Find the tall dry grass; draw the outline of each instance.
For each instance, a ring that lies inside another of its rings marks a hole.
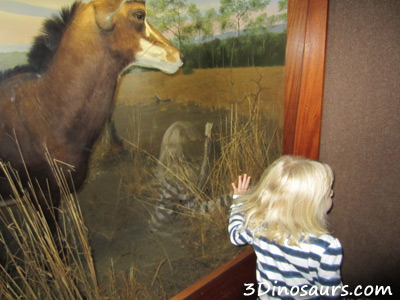
[[[0,162],[1,169],[5,173],[14,192],[11,198],[14,205],[2,208],[0,212],[0,247],[1,253],[0,276],[0,299],[54,300],[89,299],[97,300],[108,299],[149,299],[139,296],[138,285],[135,279],[133,269],[128,274],[115,272],[111,266],[110,271],[110,280],[106,287],[100,287],[97,276],[88,239],[88,231],[84,223],[75,192],[70,192],[67,181],[71,180],[48,155],[49,162],[58,181],[62,197],[62,208],[58,210],[58,223],[55,236],[47,224],[42,210],[36,208],[38,200],[33,191],[32,183],[28,189],[20,193],[22,185],[18,179],[18,175],[8,166]]]
[[[261,114],[259,108],[259,104],[255,103],[254,109],[247,115],[240,114],[237,105],[232,105],[230,114],[221,119],[221,124],[216,128],[220,129],[214,133],[214,143],[216,144],[217,154],[212,164],[212,168],[207,179],[208,187],[208,194],[204,193],[196,195],[203,201],[210,201],[218,199],[222,196],[232,193],[231,183],[237,181],[238,175],[246,173],[251,175],[253,183],[257,182],[266,167],[273,161],[281,155],[282,149],[282,132],[277,121],[265,114]],[[230,244],[229,240],[226,236],[226,231],[229,213],[229,206],[222,209],[215,204],[216,209],[205,212],[197,212],[196,216],[199,222],[192,222],[191,229],[199,231],[200,240],[202,241],[201,247],[206,247],[205,245],[211,243],[215,243],[215,249],[228,248]]]
[[[231,114],[224,119],[226,126],[219,126],[220,130],[215,137],[221,150],[218,158],[216,159],[210,180],[212,187],[212,193],[217,195],[219,194],[228,193],[231,188],[230,182],[234,182],[240,174],[246,173],[252,176],[253,182],[257,181],[264,170],[271,162],[281,155],[282,149],[282,132],[276,120],[269,118],[268,115],[260,115],[257,108],[252,115],[245,117],[238,114],[237,106],[232,106]],[[222,132],[223,128],[225,128],[225,132]]]
[[[182,180],[189,190],[193,192],[194,197],[208,208],[207,210],[194,210],[185,213],[186,227],[186,232],[190,239],[196,246],[197,255],[203,258],[212,257],[219,255],[226,251],[228,258],[231,253],[231,246],[227,233],[230,202],[226,203],[217,201],[232,193],[231,183],[236,181],[239,174],[247,173],[252,176],[252,183],[257,182],[263,172],[268,165],[281,155],[282,149],[282,132],[277,121],[264,114],[260,114],[259,104],[255,103],[254,109],[247,115],[240,114],[236,105],[231,108],[230,114],[222,118],[217,130],[213,135],[215,147],[215,154],[214,159],[211,163],[211,170],[206,180],[205,189],[200,189],[191,182]]]

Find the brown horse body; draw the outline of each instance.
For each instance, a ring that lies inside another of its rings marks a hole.
[[[59,193],[54,177],[45,156],[46,147],[53,158],[73,167],[72,174],[75,187],[79,189],[86,177],[89,157],[94,143],[99,136],[112,110],[114,94],[119,76],[124,69],[133,64],[160,69],[167,73],[173,73],[182,65],[181,53],[147,23],[145,16],[145,7],[143,1],[91,1],[86,4],[78,2],[73,5],[73,9],[57,45],[53,45],[44,35],[41,41],[54,54],[39,65],[24,68],[12,76],[7,76],[0,83],[0,160],[4,163],[10,163],[18,172],[24,185],[28,180],[22,157],[33,182],[38,182],[44,191],[50,190],[53,208],[59,206]],[[0,171],[0,195],[5,199],[11,194],[9,182]],[[30,58],[38,53],[31,53]]]

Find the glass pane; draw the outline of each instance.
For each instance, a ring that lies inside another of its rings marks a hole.
[[[287,1],[278,0],[254,1],[215,1],[191,0],[155,1],[151,0],[146,3],[149,23],[162,32],[185,56],[185,64],[175,74],[169,75],[156,70],[132,67],[122,73],[116,90],[112,115],[92,151],[89,170],[85,183],[78,191],[77,197],[88,233],[100,291],[105,295],[111,295],[115,291],[121,295],[127,295],[135,290],[137,299],[168,299],[195,282],[243,250],[230,244],[227,228],[232,193],[231,184],[239,174],[248,173],[256,183],[266,166],[281,154],[283,118],[284,70]],[[26,54],[10,50],[26,50],[20,42],[13,42],[9,36],[10,43],[0,43],[0,62],[2,70],[26,62]],[[26,7],[9,5],[0,14],[12,11],[15,16],[4,20],[3,30],[22,19]],[[33,5],[41,8],[40,13],[50,15],[54,8],[45,7],[32,0]],[[60,5],[73,3],[65,0]]]

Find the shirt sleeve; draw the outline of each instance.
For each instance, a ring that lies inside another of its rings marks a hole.
[[[240,245],[251,244],[252,242],[252,237],[249,231],[244,228],[245,219],[243,213],[237,211],[237,207],[240,207],[241,204],[233,204],[231,207],[231,211],[228,228],[229,233],[230,237],[231,243],[235,245]]]
[[[327,248],[322,255],[320,263],[318,270],[318,277],[321,290],[321,296],[325,296],[321,299],[340,299],[340,295],[342,292],[342,286],[340,270],[341,265],[342,261],[342,247],[338,239],[334,239]]]

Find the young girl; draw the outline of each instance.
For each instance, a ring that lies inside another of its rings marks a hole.
[[[340,297],[341,287],[340,269],[342,258],[342,248],[339,240],[328,233],[326,216],[332,205],[333,189],[332,191],[333,175],[332,170],[328,165],[315,161],[303,158],[290,156],[282,156],[266,169],[258,184],[248,192],[250,177],[245,174],[242,179],[241,175],[237,186],[233,182],[234,198],[229,225],[229,230],[231,242],[236,245],[252,244],[257,257],[257,270],[258,292],[259,299],[334,299]]]

